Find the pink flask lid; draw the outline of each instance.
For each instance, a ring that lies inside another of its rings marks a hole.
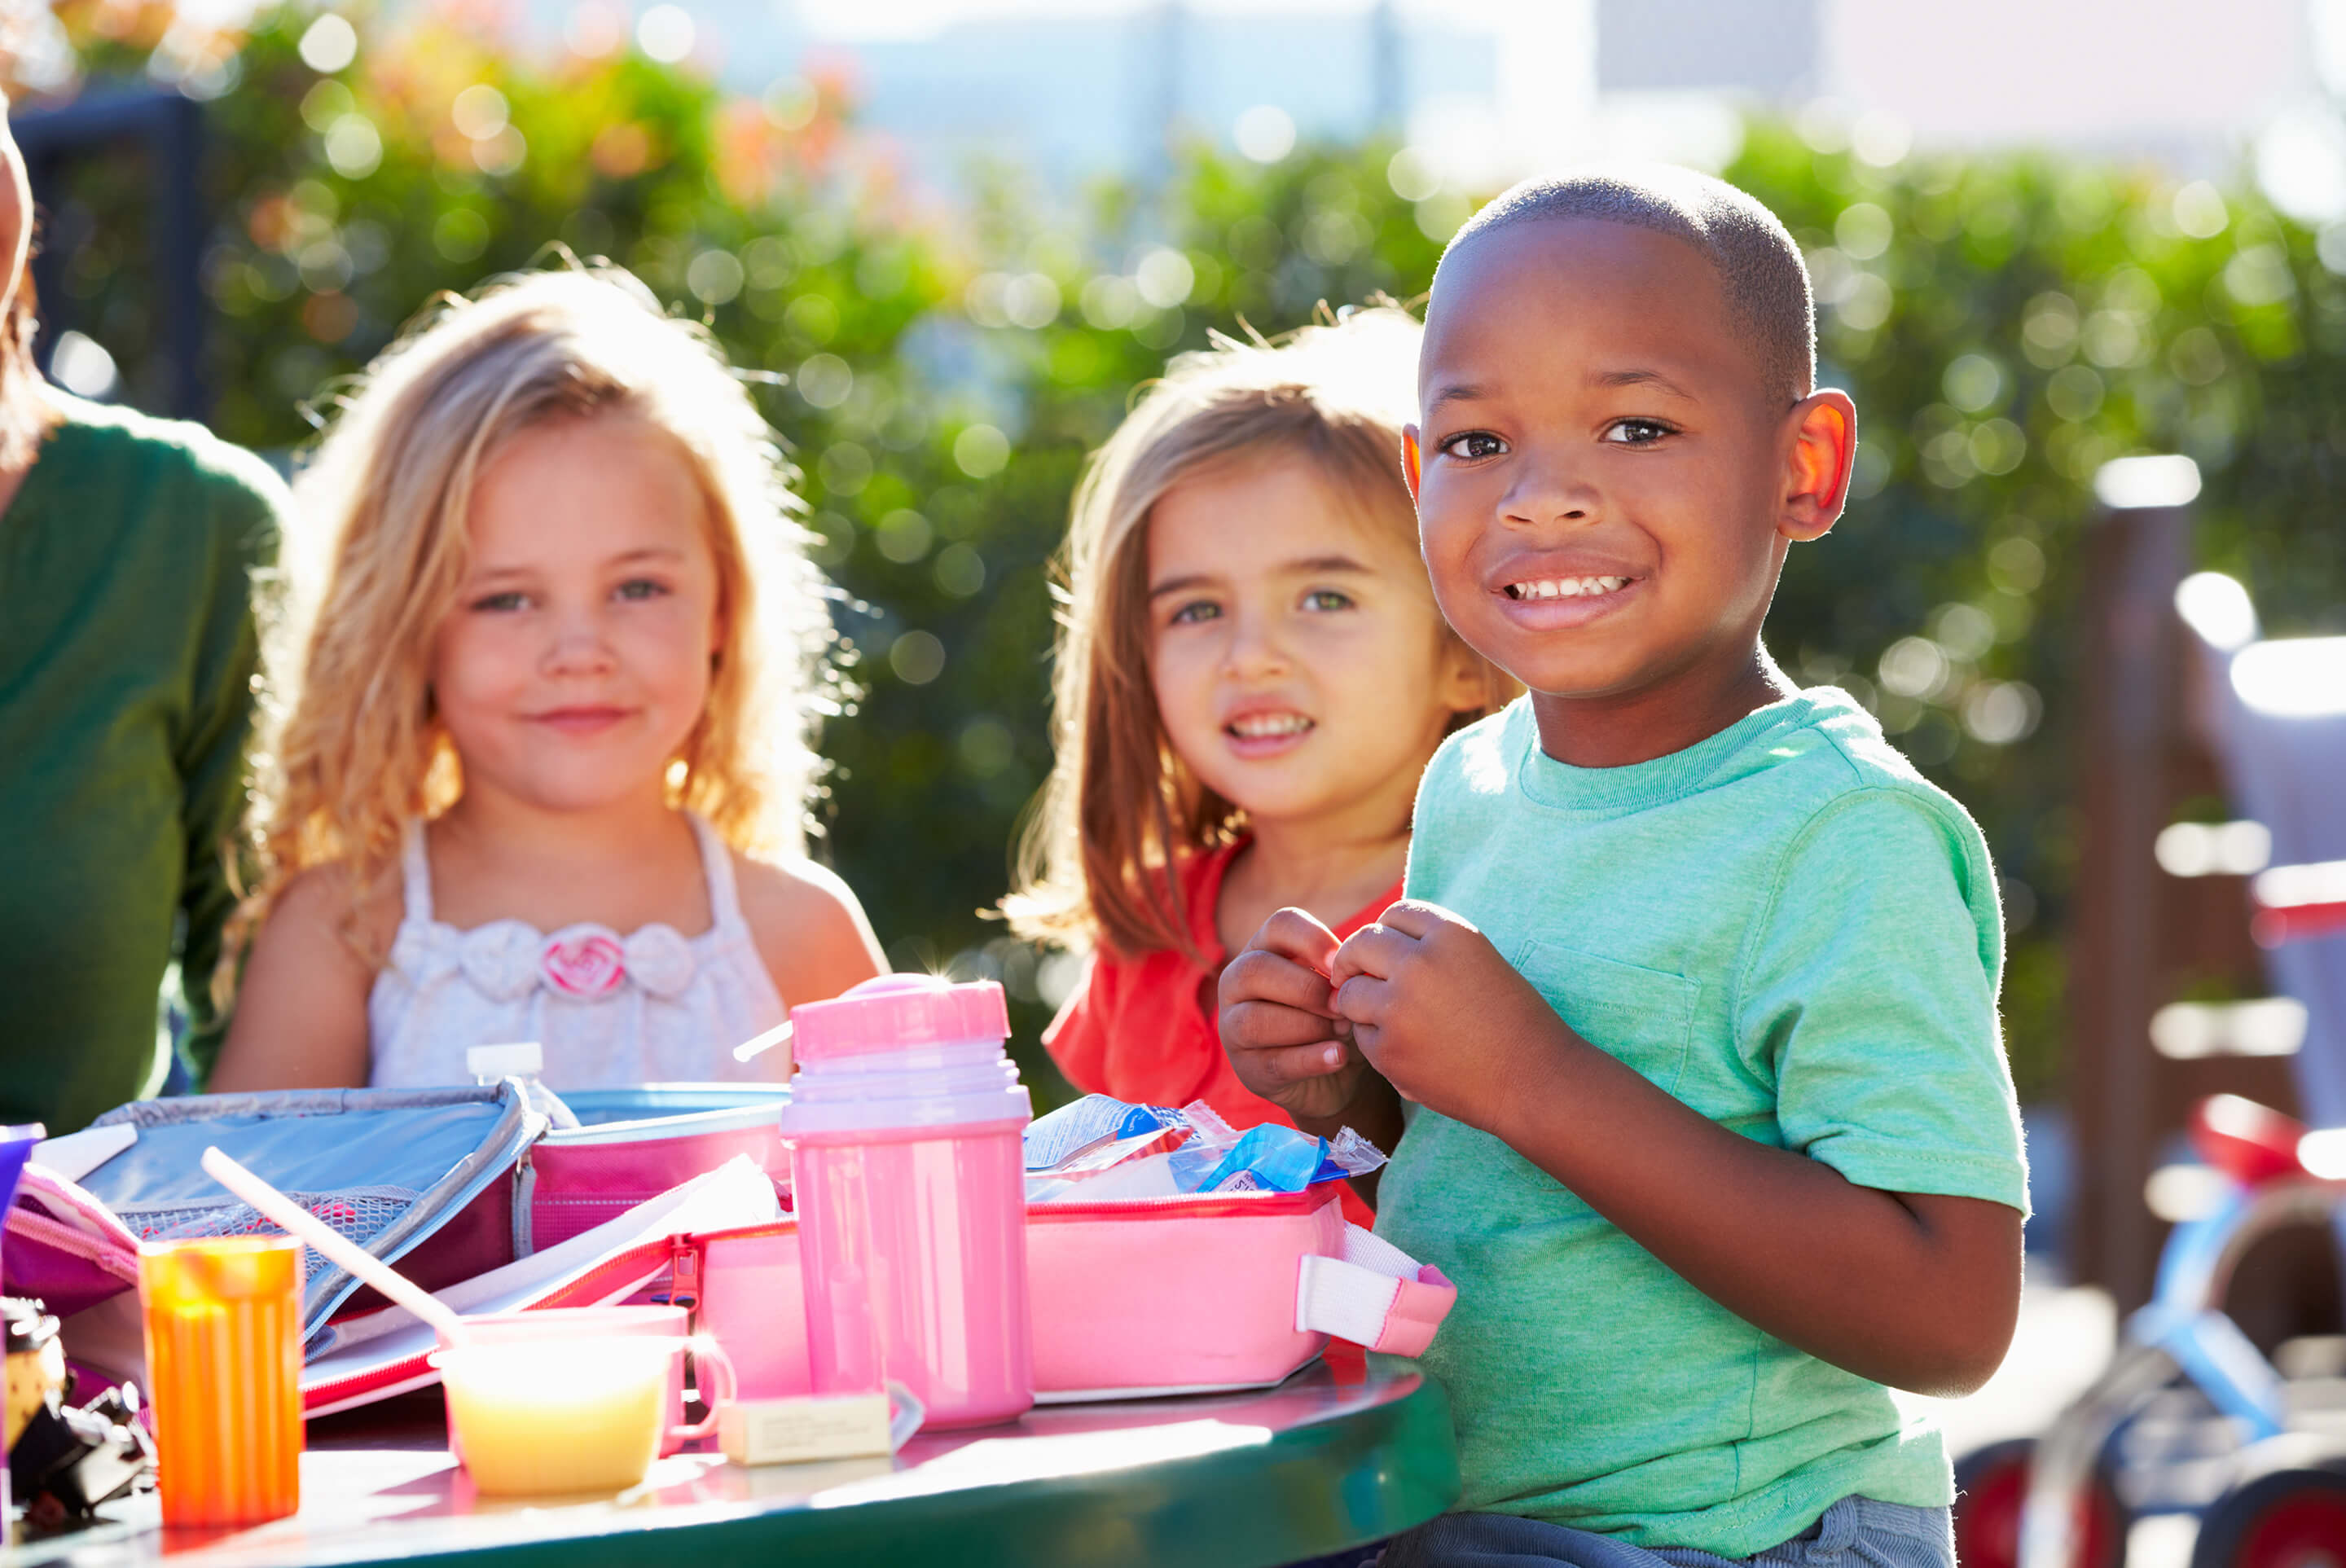
[[[790,1009],[792,1054],[801,1064],[936,1044],[1004,1042],[1010,1033],[1003,987],[994,981],[958,983],[926,974],[892,973],[867,980],[832,1000],[801,1004]]]

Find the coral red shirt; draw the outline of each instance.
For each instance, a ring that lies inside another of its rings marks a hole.
[[[1205,962],[1201,963],[1175,950],[1160,950],[1128,959],[1104,949],[1095,952],[1082,983],[1043,1036],[1045,1044],[1070,1083],[1081,1092],[1105,1094],[1125,1102],[1179,1107],[1200,1099],[1240,1131],[1270,1120],[1293,1124],[1279,1107],[1247,1090],[1231,1066],[1219,1038],[1217,991],[1219,972],[1229,958],[1216,927],[1219,887],[1243,841],[1191,860],[1179,868],[1195,943]],[[1372,922],[1402,895],[1399,881],[1334,930],[1340,940]],[[1372,1213],[1348,1185],[1343,1193],[1346,1217],[1364,1227],[1372,1223]]]

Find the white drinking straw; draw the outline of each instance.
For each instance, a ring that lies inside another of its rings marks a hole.
[[[786,1044],[792,1036],[793,1024],[786,1019],[783,1023],[756,1035],[738,1045],[733,1053],[736,1062],[747,1062],[769,1049]]]
[[[214,1145],[207,1148],[199,1162],[203,1170],[267,1218],[434,1328],[452,1346],[469,1343],[471,1337],[461,1318],[454,1311],[379,1259],[362,1249]]]

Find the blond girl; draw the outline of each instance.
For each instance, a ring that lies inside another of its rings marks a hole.
[[[1056,763],[1024,856],[1023,887],[1005,907],[1021,933],[1090,953],[1086,976],[1045,1039],[1074,1085],[1131,1101],[1178,1105],[1201,1098],[1241,1128],[1281,1115],[1239,1084],[1219,1043],[1213,989],[1221,963],[1278,908],[1298,905],[1347,933],[1398,899],[1417,778],[1445,733],[1504,701],[1503,680],[1449,632],[1431,597],[1401,462],[1402,427],[1413,417],[1417,324],[1400,310],[1376,309],[1300,331],[1276,347],[1230,343],[1178,359],[1094,459],[1076,496],[1063,559],[1067,599],[1056,659]]]
[[[785,1003],[826,998],[881,970],[878,948],[852,891],[799,852],[812,775],[811,725],[827,702],[829,625],[820,575],[801,554],[771,433],[706,334],[671,317],[626,272],[569,270],[520,276],[445,306],[374,363],[297,484],[269,788],[255,823],[267,875],[246,911],[258,928],[214,1089],[466,1082],[465,1051],[476,1044],[537,1040],[554,1088],[772,1075],[787,1070],[787,1052],[737,1065],[729,1048],[782,1020]]]

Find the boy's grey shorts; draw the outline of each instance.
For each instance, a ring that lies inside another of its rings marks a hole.
[[[1852,1496],[1832,1503],[1814,1525],[1790,1540],[1745,1560],[1729,1559],[1689,1548],[1640,1548],[1615,1538],[1515,1516],[1488,1513],[1450,1513],[1393,1539],[1377,1561],[1377,1568],[1955,1568],[1950,1514],[1946,1508],[1919,1508]]]

